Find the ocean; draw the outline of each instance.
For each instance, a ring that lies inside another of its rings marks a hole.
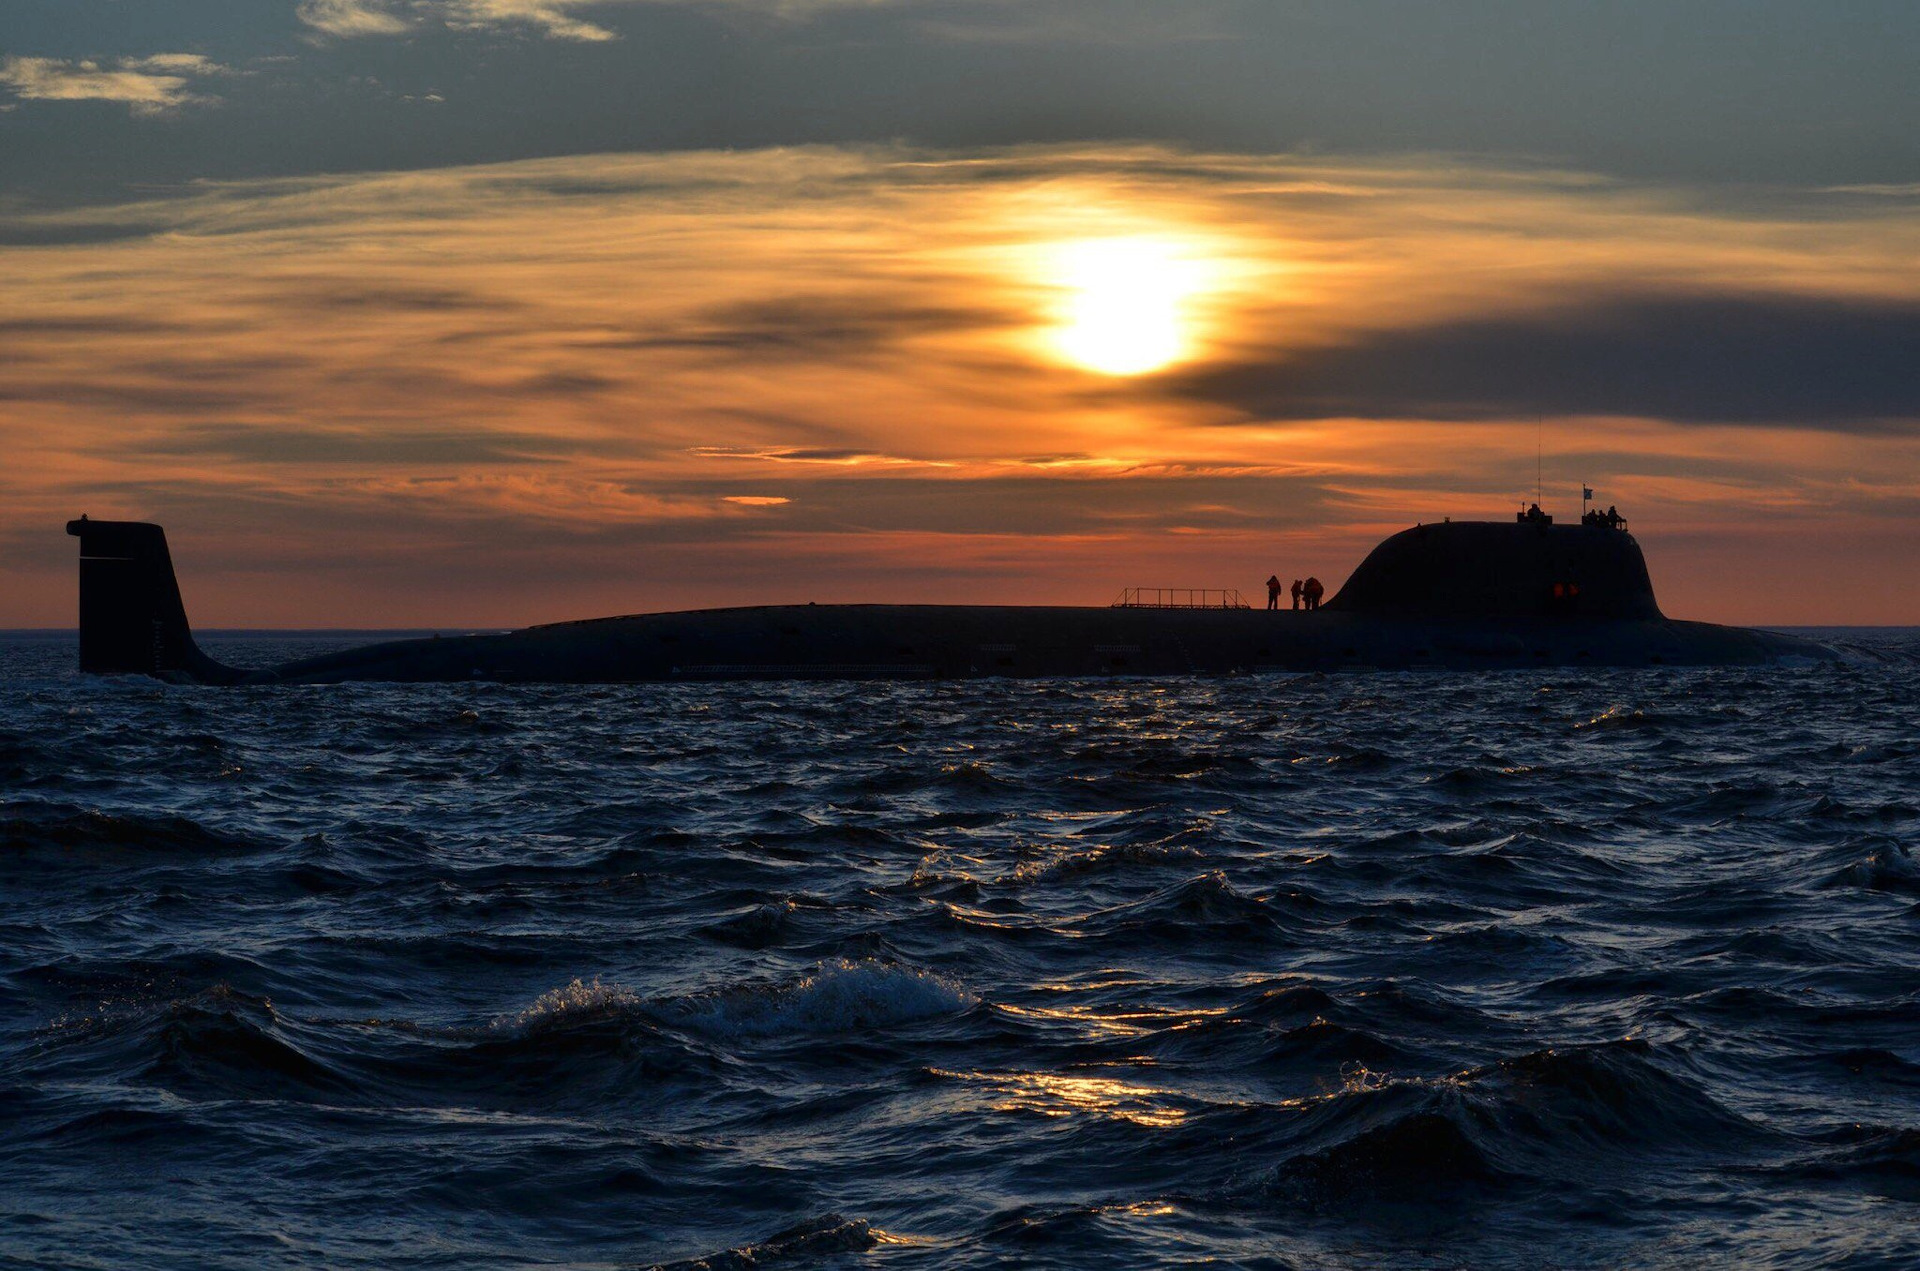
[[[1834,631],[1857,655],[1838,666],[887,684],[199,687],[78,676],[71,634],[0,636],[0,1265],[67,1268],[872,1267],[1915,1267],[1920,1249],[1920,630]],[[301,633],[204,639],[215,658],[259,666],[354,641]]]

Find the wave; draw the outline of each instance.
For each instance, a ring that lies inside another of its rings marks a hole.
[[[1038,860],[1024,862],[995,881],[1018,886],[1042,882],[1064,882],[1115,871],[1125,872],[1140,868],[1162,867],[1205,858],[1207,853],[1193,841],[1204,836],[1190,830],[1150,841],[1110,843],[1089,847],[1072,847]]]
[[[496,737],[513,731],[516,724],[491,710],[485,712],[473,707],[451,706],[423,716],[410,716],[395,713],[377,717],[362,724],[363,733],[353,740],[367,739],[380,743],[383,750],[395,745],[404,746],[440,740],[461,740],[478,737]]]
[[[812,1262],[838,1254],[867,1252],[886,1239],[885,1234],[876,1231],[868,1221],[861,1219],[846,1219],[837,1214],[829,1214],[796,1224],[760,1241],[719,1253],[693,1259],[654,1264],[650,1271],[748,1271],[790,1260]]]
[[[1225,942],[1285,939],[1300,926],[1296,915],[1313,909],[1319,902],[1312,894],[1299,890],[1278,892],[1266,898],[1244,894],[1231,885],[1222,871],[1210,871],[1137,900],[1101,910],[1067,922],[1064,929],[1082,935],[1173,944],[1205,943],[1218,946]]]
[[[1623,1041],[1534,1051],[1441,1078],[1394,1078],[1363,1068],[1350,1068],[1345,1089],[1299,1108],[1282,1108],[1278,1130],[1285,1157],[1254,1183],[1253,1197],[1282,1196],[1310,1208],[1392,1205],[1459,1205],[1491,1191],[1520,1192],[1550,1186],[1578,1192],[1612,1176],[1629,1160],[1644,1169],[1657,1161],[1726,1156],[1756,1147],[1764,1133],[1713,1100],[1696,1083],[1666,1071],[1648,1043]]]
[[[354,1088],[351,1078],[315,1052],[300,1028],[282,1017],[269,1000],[219,984],[188,996],[150,1003],[113,1006],[93,1014],[63,1016],[48,1029],[49,1057],[71,1071],[139,1078],[178,1093],[221,1096],[336,1096]]]
[[[1774,1177],[1831,1186],[1839,1186],[1910,1204],[1920,1203],[1920,1130],[1903,1127],[1862,1127],[1848,1132],[1855,1141],[1844,1147],[1809,1157],[1766,1171]]]
[[[167,1109],[139,1106],[95,1107],[66,1119],[34,1118],[47,1121],[22,1135],[42,1150],[73,1151],[97,1151],[116,1155],[146,1151],[181,1139],[183,1135],[203,1130],[194,1116],[180,1108]],[[31,1124],[25,1117],[18,1125]]]
[[[1689,729],[1698,722],[1695,718],[1623,705],[1613,705],[1586,720],[1574,723],[1573,730],[1577,733],[1609,733],[1665,732],[1671,729]]]
[[[1158,1064],[1178,1064],[1258,1073],[1267,1080],[1289,1079],[1304,1089],[1322,1090],[1343,1085],[1352,1070],[1416,1071],[1435,1062],[1434,1056],[1412,1038],[1387,994],[1373,993],[1361,998],[1335,997],[1310,980],[1289,978],[1265,987],[1220,1013],[1177,1022],[1115,1043],[1115,1056],[1146,1055]],[[1452,1017],[1455,1024],[1473,1021],[1470,1013]]]
[[[1913,1089],[1920,1089],[1920,1064],[1881,1047],[1855,1046],[1814,1056],[1816,1062],[1834,1067],[1853,1075],[1881,1083]]]
[[[25,853],[50,850],[87,854],[150,853],[184,857],[241,853],[259,850],[267,845],[205,825],[181,815],[126,813],[53,804],[15,804],[0,822],[0,851]]]
[[[932,972],[883,962],[842,960],[830,963],[795,980],[775,985],[736,988],[660,1006],[662,1016],[681,1028],[712,1038],[749,1039],[798,1034],[865,1032],[964,1012],[979,1004],[978,996],[957,982]]]
[[[1827,887],[1846,887],[1920,897],[1920,866],[1904,843],[1891,839],[1885,839],[1863,858],[1840,869],[1824,880]]]
[[[1455,1201],[1462,1192],[1476,1193],[1504,1183],[1518,1183],[1519,1177],[1497,1167],[1459,1118],[1436,1111],[1413,1111],[1365,1128],[1325,1148],[1299,1154],[1274,1171],[1264,1190],[1314,1209],[1360,1201],[1367,1203],[1443,1203]]]
[[[783,942],[792,930],[792,918],[800,906],[790,898],[783,898],[778,901],[758,904],[737,911],[699,928],[701,934],[719,942],[749,949],[757,949],[776,946]]]
[[[535,1036],[612,1019],[623,1019],[641,1006],[641,1000],[628,990],[602,984],[598,977],[589,983],[577,978],[567,985],[546,991],[527,1007],[512,1016],[497,1019],[493,1025],[494,1030]]]

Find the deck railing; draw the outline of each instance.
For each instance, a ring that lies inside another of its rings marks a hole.
[[[1125,589],[1111,607],[1122,608],[1229,609],[1246,609],[1250,607],[1237,589],[1210,589],[1135,587]]]

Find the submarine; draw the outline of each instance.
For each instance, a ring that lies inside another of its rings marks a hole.
[[[1592,514],[1560,526],[1536,506],[1510,522],[1450,520],[1403,530],[1378,543],[1331,600],[1312,610],[1252,609],[1226,595],[1218,603],[1131,592],[1109,607],[884,604],[768,605],[640,614],[540,625],[510,631],[387,641],[252,671],[225,665],[204,654],[192,636],[162,526],[144,522],[74,519],[66,528],[79,542],[79,663],[84,673],[143,675],[209,686],[359,682],[607,683],[809,679],[861,680],[1131,676],[1370,670],[1756,665],[1840,659],[1836,649],[1785,634],[1666,618],[1657,603],[1642,550],[1623,522]]]

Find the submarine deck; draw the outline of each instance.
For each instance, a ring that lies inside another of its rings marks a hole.
[[[1388,619],[1351,612],[874,604],[762,606],[655,613],[557,623],[506,632],[388,642],[296,663],[246,677],[249,682],[323,682],[361,679],[616,682],[782,679],[878,679],[1151,675],[1352,669],[1493,669],[1544,666],[1625,666],[1762,663],[1796,655],[1817,659],[1827,652],[1821,645],[1768,633],[1659,619]]]

